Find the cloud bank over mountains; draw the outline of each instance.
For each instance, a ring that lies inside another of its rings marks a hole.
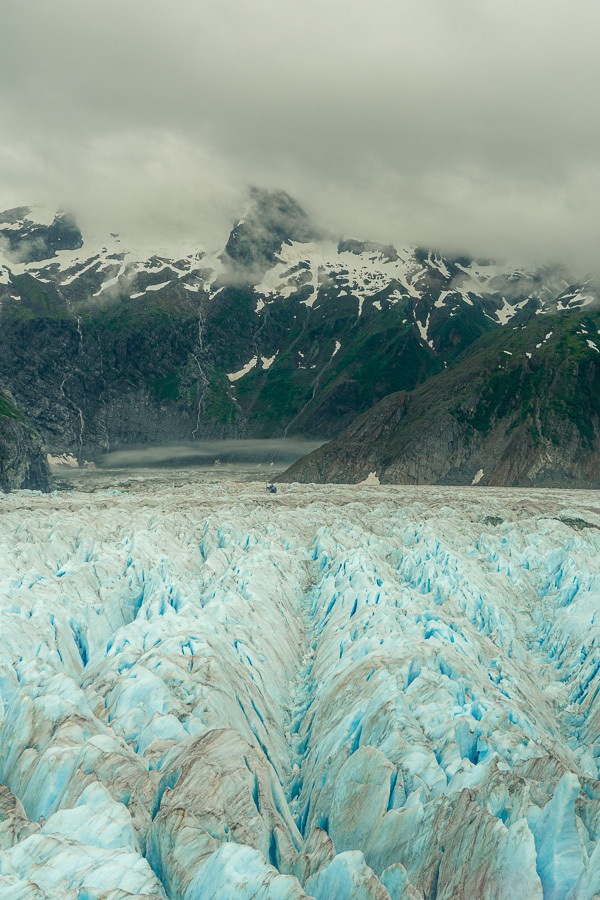
[[[85,226],[146,230],[157,235],[184,234],[210,245],[223,241],[247,184],[288,189],[327,229],[360,237],[537,260],[559,258],[581,269],[597,268],[600,120],[589,98],[600,74],[595,39],[600,23],[600,8],[592,0],[507,2],[384,0],[339,3],[214,0],[169,4],[164,0],[92,3],[75,0],[28,0],[3,10],[4,33],[9,36],[0,61],[0,194],[2,207],[39,201],[72,206]]]

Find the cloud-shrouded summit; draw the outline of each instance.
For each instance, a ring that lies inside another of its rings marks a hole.
[[[327,229],[360,237],[539,260],[558,259],[587,270],[596,267],[600,121],[588,97],[600,74],[596,47],[600,10],[591,0],[503,3],[433,0],[425,5],[414,0],[336,3],[223,0],[198,4],[189,0],[91,4],[65,0],[29,0],[3,9],[3,33],[8,36],[0,61],[0,208],[40,202],[73,207],[81,223],[142,230],[158,235],[187,234],[211,245],[223,241],[246,184],[288,189]]]

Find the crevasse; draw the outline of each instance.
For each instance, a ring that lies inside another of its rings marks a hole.
[[[285,486],[275,498],[265,498],[262,486],[224,484],[43,497],[24,493],[2,498],[0,558],[0,897],[123,898],[378,898],[557,898],[591,900],[600,890],[600,740],[600,518],[585,494],[395,487]]]

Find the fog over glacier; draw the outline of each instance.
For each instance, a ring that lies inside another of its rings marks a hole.
[[[600,654],[600,508],[593,492],[285,485],[271,497],[260,483],[209,483],[167,475],[127,486],[39,495],[20,491],[0,498],[0,897],[122,900],[126,897],[355,900],[412,898],[554,898],[590,900],[600,892]]]

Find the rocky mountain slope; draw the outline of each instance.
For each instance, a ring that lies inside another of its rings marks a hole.
[[[480,338],[448,369],[411,392],[390,395],[356,421],[338,437],[297,462],[281,476],[281,480],[315,482],[360,482],[371,474],[382,482],[458,484],[600,487],[600,313],[579,311],[535,318],[524,325],[504,328]]]
[[[9,393],[0,386],[0,490],[4,492],[19,488],[48,491],[52,485],[44,447],[40,437],[26,420]]]
[[[464,258],[449,259],[422,248],[399,248],[333,238],[322,233],[287,193],[253,190],[245,216],[235,225],[221,253],[210,253],[194,245],[163,250],[135,244],[118,235],[82,235],[72,217],[23,207],[0,214],[0,373],[52,452],[92,457],[110,448],[199,437],[276,437],[295,434],[331,438],[385,396],[396,391],[410,391],[444,369],[477,338],[516,322],[593,304],[597,292],[560,267],[531,270]]]

